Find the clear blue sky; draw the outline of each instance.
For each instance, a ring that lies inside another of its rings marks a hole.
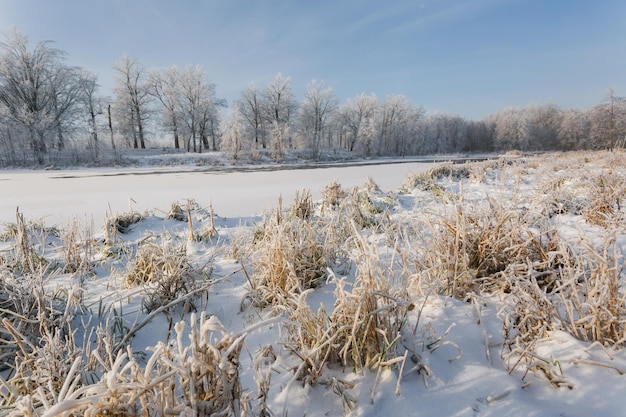
[[[626,0],[618,0],[208,0],[0,0],[0,31],[5,32],[13,25],[33,42],[53,39],[57,48],[67,52],[69,63],[86,67],[98,74],[103,93],[109,94],[114,79],[113,64],[125,54],[138,59],[146,68],[202,64],[216,85],[218,95],[232,102],[251,81],[263,88],[278,72],[291,77],[296,98],[301,99],[307,83],[314,79],[326,81],[342,102],[361,93],[374,93],[381,99],[390,94],[403,94],[414,104],[424,106],[428,111],[454,113],[476,120],[507,106],[525,106],[532,103],[553,103],[563,107],[590,107],[601,101],[609,86],[619,95],[626,96]]]

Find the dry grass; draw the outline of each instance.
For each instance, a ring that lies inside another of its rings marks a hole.
[[[132,207],[133,200],[130,198],[128,212],[108,215],[104,226],[105,238],[105,243],[109,245],[117,243],[119,234],[126,234],[131,230],[131,226],[138,223],[143,220],[145,216],[135,211]]]
[[[147,285],[149,289],[143,303],[144,309],[149,312],[172,301],[189,292],[195,287],[197,281],[208,276],[207,272],[208,264],[199,269],[193,266],[187,256],[185,244],[177,246],[173,241],[164,240],[160,245],[154,242],[145,242],[139,246],[134,259],[128,265],[125,277],[125,282],[127,286]]]
[[[591,187],[590,204],[583,210],[583,214],[589,223],[606,228],[624,224],[624,215],[621,210],[623,206],[623,201],[626,195],[626,178],[618,173],[611,170],[590,179],[591,180],[590,189]]]
[[[291,294],[298,294],[307,289],[318,287],[326,279],[329,254],[332,249],[325,244],[323,231],[313,224],[296,217],[291,220],[277,222],[274,218],[267,220],[262,227],[261,237],[254,243],[255,249],[254,273],[251,278],[251,286],[249,296],[256,305],[262,306],[279,304]]]
[[[429,249],[422,254],[423,259],[417,261],[423,267],[419,281],[427,285],[435,285],[440,293],[464,300],[469,293],[482,291],[485,286],[493,284],[492,276],[497,273],[504,270],[511,264],[520,263],[524,264],[528,258],[533,259],[540,257],[541,246],[529,230],[525,221],[516,211],[506,209],[494,200],[490,199],[480,207],[467,208],[462,205],[456,205],[451,215],[438,220],[424,220],[425,225],[430,231],[430,241],[424,243]]]
[[[190,241],[178,244],[174,238],[143,239],[135,247],[118,236],[142,217],[133,211],[108,221],[105,250],[129,252],[106,260],[107,265],[123,265],[126,286],[136,288],[143,298],[144,320],[129,329],[124,327],[123,313],[78,332],[70,326],[77,308],[70,293],[62,300],[45,291],[46,284],[57,275],[86,271],[93,260],[90,232],[82,236],[75,224],[60,233],[60,268],[55,272],[55,260],[45,253],[47,237],[55,233],[25,222],[21,214],[3,236],[7,253],[0,262],[0,359],[8,376],[0,389],[0,415],[118,416],[209,415],[273,415],[270,399],[275,368],[295,363],[293,381],[327,387],[337,394],[345,414],[358,406],[349,382],[325,376],[329,366],[346,370],[397,368],[398,387],[404,374],[415,371],[424,375],[432,374],[423,355],[447,345],[462,353],[461,347],[445,339],[452,327],[437,335],[435,323],[423,323],[419,334],[421,311],[414,311],[415,302],[425,308],[429,293],[496,307],[502,324],[502,337],[493,336],[502,346],[502,364],[511,372],[543,374],[555,387],[571,387],[556,359],[538,356],[537,347],[562,330],[583,341],[603,346],[607,351],[626,347],[626,298],[623,273],[624,155],[596,153],[585,156],[565,154],[516,162],[496,161],[462,165],[446,164],[407,179],[403,198],[420,200],[413,212],[397,214],[397,196],[382,192],[371,179],[362,187],[346,193],[336,181],[324,189],[322,201],[316,206],[308,191],[299,192],[290,208],[283,210],[281,204],[254,229],[242,227],[231,235],[228,245],[231,256],[241,262],[248,281],[247,301],[280,318],[280,344],[290,355],[287,361],[270,344],[250,353],[256,394],[242,387],[240,358],[247,332],[231,335],[215,317],[191,315],[171,328],[174,338],[154,346],[146,357],[133,352],[129,340],[153,319],[198,293],[197,283],[208,276],[207,267],[191,263],[185,245],[224,245],[220,239],[199,238],[191,219],[211,219],[211,234],[216,231],[212,216],[197,207],[173,205],[170,218],[189,221]],[[323,285],[335,285],[333,305],[312,308],[311,294]],[[586,177],[571,178],[566,168],[594,162],[603,168]],[[464,184],[480,182],[494,190],[493,199],[463,193]],[[561,225],[572,216],[580,228],[575,232]],[[522,194],[520,185],[540,182],[530,193]]]
[[[348,195],[348,194],[343,188],[337,181],[333,181],[329,186],[325,187],[322,191],[322,212],[326,209],[336,209]]]
[[[71,364],[66,375],[58,375],[57,384],[43,387],[31,391],[32,395],[23,398],[15,404],[15,409],[23,415],[64,416],[159,416],[172,415],[187,416],[210,415],[230,415],[237,416],[241,414],[241,392],[239,356],[245,339],[245,334],[234,335],[227,332],[215,317],[207,318],[203,313],[198,324],[195,314],[190,316],[189,344],[184,343],[186,322],[175,324],[176,340],[171,344],[160,343],[152,349],[152,354],[144,365],[137,361],[131,349],[118,352],[110,367],[96,383],[82,385],[81,365],[83,359],[66,360]]]
[[[74,339],[75,333],[72,329],[71,324],[78,307],[75,303],[75,297],[67,296],[65,301],[53,298],[44,289],[45,276],[41,273],[37,275],[23,275],[18,278],[4,271],[0,273],[0,285],[2,292],[0,299],[0,351],[1,369],[6,379],[0,387],[0,410],[18,408],[20,402],[28,401],[36,391],[47,401],[54,401],[49,392],[61,389],[63,382],[68,375],[74,359],[82,355],[83,351]]]
[[[558,303],[559,311],[563,311],[562,324],[565,330],[574,336],[584,341],[599,342],[603,345],[618,348],[626,345],[626,297],[622,277],[624,257],[615,241],[615,236],[607,235],[599,247],[594,247],[585,241],[580,251],[571,262],[562,269]]]
[[[313,203],[311,194],[309,190],[304,189],[300,192],[296,192],[293,205],[290,210],[290,216],[300,218],[298,219],[307,220],[311,218],[313,214]]]
[[[285,304],[284,308],[290,320],[287,329],[285,346],[302,361],[295,371],[295,377],[307,384],[314,385],[318,382],[327,364],[335,364],[355,370],[385,366],[390,366],[397,363],[400,343],[407,320],[407,314],[413,307],[405,287],[394,288],[386,278],[386,271],[381,265],[376,250],[367,243],[357,232],[357,226],[353,224],[358,248],[354,256],[357,267],[356,276],[351,291],[347,289],[348,284],[345,279],[332,279],[336,286],[334,310],[329,314],[322,305],[315,314],[306,300],[306,291],[290,302]]]
[[[26,222],[23,215],[18,209],[16,213],[16,223],[7,225],[2,241],[13,240],[14,244],[12,249],[9,254],[5,259],[6,266],[12,270],[19,273],[37,273],[48,268],[49,263],[45,256],[48,236],[58,236],[59,232],[55,227],[45,227],[42,222]]]
[[[613,167],[586,177],[572,178],[559,170],[576,164],[576,155],[559,158],[553,166],[547,160],[515,164],[508,175],[506,170],[499,177],[499,181],[508,181],[516,186],[527,181],[528,176],[551,179],[541,184],[537,194],[509,197],[506,207],[492,199],[468,203],[463,195],[446,201],[458,201],[450,215],[424,213],[413,222],[394,225],[395,242],[406,276],[413,277],[414,291],[423,295],[433,286],[439,293],[465,300],[473,300],[474,294],[480,294],[481,299],[490,299],[499,306],[503,327],[505,365],[512,371],[524,363],[525,369],[542,373],[556,386],[571,386],[552,362],[539,358],[533,353],[536,345],[557,330],[565,331],[582,340],[616,348],[623,347],[626,342],[624,331],[626,313],[622,271],[623,254],[614,236],[623,234],[623,175]],[[553,217],[559,214],[581,216],[590,224],[606,229],[594,242],[561,237]],[[440,187],[434,178],[469,178],[467,171],[453,172],[447,168],[410,178],[408,186],[428,191]],[[419,249],[408,248],[406,242]],[[553,171],[559,172],[555,179]]]
[[[89,274],[93,271],[94,263],[94,250],[93,227],[91,226],[81,228],[79,221],[75,220],[60,232],[61,248],[61,255],[64,273],[75,273],[83,277]]]

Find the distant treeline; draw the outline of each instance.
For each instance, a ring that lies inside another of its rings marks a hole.
[[[66,52],[56,49],[49,40],[30,46],[28,38],[14,29],[0,45],[0,166],[46,164],[62,160],[77,163],[98,161],[103,149],[121,156],[126,148],[142,149],[148,146],[166,146],[191,152],[224,151],[234,159],[247,152],[265,150],[278,159],[290,150],[306,150],[313,160],[330,150],[339,150],[358,156],[399,156],[467,152],[570,150],[623,147],[626,136],[626,100],[609,90],[603,101],[590,109],[563,109],[551,104],[504,109],[479,121],[469,120],[457,115],[443,113],[428,115],[423,107],[413,104],[403,95],[395,95],[380,99],[374,95],[360,95],[340,103],[329,86],[314,80],[310,82],[301,101],[295,100],[290,79],[279,73],[263,89],[251,84],[243,88],[239,99],[230,104],[216,96],[216,88],[202,67],[147,69],[136,59],[125,56],[112,66],[118,72],[112,98],[100,94],[97,75],[87,69],[66,65]]]

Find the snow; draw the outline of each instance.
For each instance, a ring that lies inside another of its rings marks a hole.
[[[335,179],[348,189],[362,184],[369,175],[385,190],[396,188],[408,172],[420,172],[429,168],[432,163],[407,163],[308,169],[264,170],[260,167],[251,172],[232,172],[164,167],[104,169],[82,169],[67,171],[40,171],[12,170],[0,171],[0,222],[14,222],[16,207],[30,219],[45,218],[47,224],[63,225],[73,219],[93,221],[97,227],[101,226],[107,213],[116,213],[129,210],[129,206],[140,212],[157,209],[167,211],[171,202],[193,199],[200,205],[212,204],[216,214],[233,218],[260,215],[266,210],[276,206],[281,195],[285,204],[290,203],[297,192],[305,188],[310,190],[314,199],[319,199],[321,190]]]
[[[431,294],[426,298],[415,296],[415,303],[423,307],[413,346],[432,373],[406,372],[398,385],[398,369],[368,370],[357,372],[333,368],[324,370],[324,380],[345,380],[347,393],[355,402],[351,416],[514,416],[535,417],[624,416],[626,379],[618,370],[626,370],[626,353],[579,340],[559,330],[538,343],[535,353],[558,363],[572,389],[554,387],[541,374],[516,369],[507,372],[502,362],[502,326],[494,303],[470,303]],[[119,235],[127,243],[166,231],[172,235],[184,235],[188,226],[183,222],[164,219],[171,202],[194,199],[204,208],[211,201],[217,215],[216,226],[220,235],[226,238],[249,219],[259,221],[259,215],[277,205],[278,197],[282,195],[284,207],[289,205],[297,191],[307,188],[318,201],[322,189],[336,179],[346,189],[363,185],[370,175],[384,192],[393,192],[399,200],[393,216],[408,216],[417,209],[451,211],[451,205],[434,201],[423,192],[397,193],[408,173],[424,172],[432,164],[410,163],[351,167],[247,172],[194,172],[172,169],[101,169],[62,171],[0,171],[0,222],[14,222],[16,205],[27,219],[46,218],[46,224],[65,224],[73,218],[91,218],[100,226],[106,214],[127,211],[130,198],[133,209],[151,214],[133,227],[128,235]],[[297,361],[278,346],[281,325],[276,321],[246,335],[246,349],[241,355],[243,389],[254,391],[252,359],[258,349],[271,344],[279,354],[272,371],[268,405],[275,415],[320,417],[345,415],[342,400],[330,387],[322,384],[312,387],[293,381],[293,368]],[[189,242],[187,253],[198,263],[213,260],[213,276],[219,280],[211,288],[208,298],[199,301],[197,308],[213,315],[229,332],[242,332],[264,319],[266,313],[253,308],[240,309],[248,283],[236,264],[228,255],[203,242]],[[523,200],[553,178],[534,176],[527,173],[509,173],[506,180],[499,180],[500,173],[492,173],[495,179],[491,184],[461,180],[442,180],[441,185],[454,192],[463,192],[468,205],[487,198]],[[92,310],[103,297],[112,306],[123,306],[124,319],[129,326],[142,320],[141,299],[136,292],[122,288],[120,275],[105,272],[88,280],[85,302]],[[132,340],[135,351],[143,351],[172,335],[168,318],[163,315],[155,319]],[[583,233],[592,239],[600,230],[584,222],[579,215],[563,214],[553,218],[565,237],[576,239]],[[314,291],[308,301],[332,309],[334,284],[328,283]],[[434,352],[425,348],[425,343],[450,329],[445,342]],[[572,166],[572,171],[559,172],[565,176],[578,176],[582,173]],[[55,285],[73,285],[72,280],[61,277]],[[618,232],[618,243],[626,239],[623,226]],[[623,176],[625,167],[614,167]],[[174,322],[183,318],[173,313]]]

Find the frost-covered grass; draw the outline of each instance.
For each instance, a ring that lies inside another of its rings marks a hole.
[[[15,223],[6,224],[0,243],[0,373],[0,415],[248,415],[253,416],[288,415],[619,415],[626,404],[620,394],[626,367],[626,302],[624,284],[626,154],[597,152],[508,158],[468,164],[440,164],[425,172],[409,174],[396,191],[384,192],[371,177],[352,190],[342,186],[340,179],[325,186],[316,202],[308,190],[299,191],[293,201],[277,201],[275,208],[251,219],[223,218],[194,201],[163,201],[163,211],[112,213],[100,232],[74,221],[61,228],[26,219],[18,212]]]

